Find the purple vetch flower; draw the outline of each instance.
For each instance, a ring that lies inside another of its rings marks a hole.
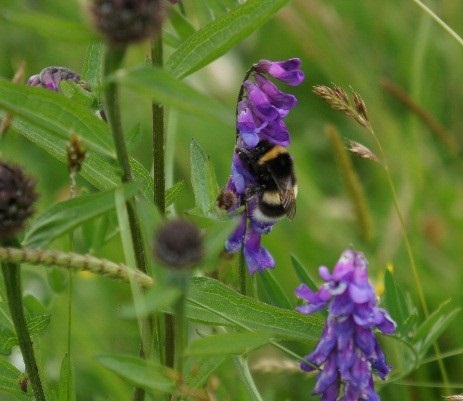
[[[278,61],[260,60],[257,64],[256,71],[260,73],[266,73],[274,78],[282,81],[292,86],[296,86],[303,82],[305,78],[304,73],[300,69],[301,61],[297,58],[293,58],[285,61]]]
[[[368,279],[367,262],[362,253],[346,249],[334,267],[332,275],[326,267],[319,268],[320,277],[326,282],[317,292],[312,291],[307,285],[303,284],[296,289],[296,295],[308,303],[296,308],[302,314],[310,314],[328,306],[329,314],[321,338],[313,352],[305,357],[305,361],[300,365],[303,371],[312,371],[317,367],[321,367],[313,394],[322,394],[323,401],[356,401],[360,400],[371,401],[380,400],[374,388],[372,373],[376,372],[383,381],[392,368],[386,364],[386,359],[373,330],[377,329],[386,334],[392,334],[397,326],[386,310],[378,307],[374,290]],[[344,395],[338,399],[341,390]]]
[[[80,75],[64,67],[56,67],[53,66],[45,68],[38,74],[31,76],[28,81],[27,85],[32,86],[40,86],[49,90],[59,92],[59,84],[62,80],[75,82],[82,86],[84,89],[89,90],[89,86],[85,81],[81,80]]]
[[[236,128],[237,138],[232,160],[232,174],[218,198],[218,206],[238,220],[238,224],[226,242],[225,247],[230,252],[243,251],[250,274],[274,267],[275,263],[269,252],[261,246],[261,236],[270,232],[274,224],[285,215],[290,219],[294,218],[297,189],[292,158],[286,150],[290,142],[290,134],[283,120],[297,103],[297,99],[292,95],[283,92],[267,78],[275,78],[292,85],[298,85],[303,81],[304,75],[300,70],[300,59],[291,59],[286,62],[272,62],[263,60],[253,66],[246,74],[241,87],[236,110]],[[237,214],[240,207],[243,211]],[[278,174],[274,171],[278,167]]]

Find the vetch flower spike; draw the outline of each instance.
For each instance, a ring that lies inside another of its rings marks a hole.
[[[261,246],[261,235],[269,233],[276,222],[283,217],[293,218],[296,210],[295,200],[297,195],[297,188],[292,157],[286,149],[290,142],[290,134],[283,120],[297,103],[295,96],[283,92],[267,78],[277,79],[291,85],[299,85],[304,79],[304,75],[300,68],[300,59],[274,62],[263,59],[252,66],[245,76],[239,93],[236,111],[236,134],[237,139],[232,159],[232,174],[217,200],[218,207],[237,219],[238,223],[226,242],[225,247],[228,252],[237,252],[242,250],[250,274],[275,267],[274,259],[266,249]],[[240,206],[243,212],[238,213]]]
[[[342,254],[335,266],[332,275],[324,265],[318,270],[325,283],[316,293],[303,284],[296,290],[296,295],[308,303],[296,308],[302,314],[310,314],[328,306],[329,314],[320,340],[313,352],[306,356],[300,368],[305,371],[312,371],[317,367],[321,367],[313,393],[322,395],[322,401],[359,401],[376,401],[380,399],[374,388],[373,375],[374,371],[383,381],[392,368],[386,364],[386,359],[373,330],[377,329],[386,334],[392,334],[397,326],[386,310],[378,307],[374,290],[368,279],[367,262],[362,253],[347,248]],[[341,391],[344,395],[339,398]]]

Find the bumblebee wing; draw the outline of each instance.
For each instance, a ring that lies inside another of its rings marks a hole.
[[[293,175],[286,176],[284,178],[275,173],[270,170],[278,191],[280,197],[280,201],[283,208],[288,219],[292,220],[294,218],[296,211],[296,203],[295,201],[297,193],[297,187],[295,183],[295,179]]]
[[[296,204],[295,200],[296,198],[295,187],[292,182],[286,183],[277,182],[278,190],[280,196],[280,200],[284,210],[288,219],[292,220],[294,218],[296,211]]]

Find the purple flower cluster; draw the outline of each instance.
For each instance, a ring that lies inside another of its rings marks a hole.
[[[295,87],[304,81],[305,76],[300,69],[300,59],[295,58],[285,61],[275,61],[261,60],[249,70],[242,85],[237,105],[237,120],[236,124],[237,140],[232,161],[232,174],[219,199],[219,206],[230,212],[236,211],[240,206],[244,206],[244,210],[239,214],[239,223],[226,242],[225,247],[230,252],[236,252],[243,248],[246,263],[250,274],[274,267],[274,260],[268,251],[260,245],[261,235],[269,232],[278,218],[263,218],[261,213],[255,213],[259,202],[256,189],[256,184],[259,178],[257,172],[240,155],[248,155],[257,149],[259,145],[264,143],[267,147],[277,146],[284,149],[290,144],[290,135],[283,120],[297,103],[295,96],[282,92],[267,77],[273,78]],[[232,200],[228,202],[223,199]]]
[[[80,75],[64,67],[46,67],[38,74],[31,76],[28,81],[27,86],[40,86],[49,90],[59,92],[59,84],[62,80],[75,82],[81,85],[84,89],[89,90],[88,86],[85,82],[81,80]]]
[[[325,284],[315,293],[304,284],[296,289],[296,295],[309,303],[297,308],[302,314],[311,314],[329,305],[329,315],[325,324],[321,339],[313,352],[306,356],[301,368],[305,371],[311,371],[323,365],[322,369],[318,374],[314,394],[322,394],[322,401],[376,401],[380,399],[374,388],[372,373],[373,369],[383,381],[392,368],[386,362],[385,356],[372,329],[376,328],[386,334],[392,334],[396,328],[396,324],[385,310],[378,307],[374,290],[368,279],[367,270],[367,262],[362,253],[349,249],[344,251],[331,274],[325,266],[320,267],[319,273]]]

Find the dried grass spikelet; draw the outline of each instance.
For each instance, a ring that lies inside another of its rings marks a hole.
[[[380,162],[378,157],[368,148],[362,144],[356,141],[352,140],[346,140],[347,146],[347,148],[350,152],[359,157],[371,160],[379,163]]]
[[[345,91],[340,86],[334,85],[332,88],[324,85],[317,85],[313,87],[313,92],[327,102],[329,106],[336,110],[342,111],[343,113],[352,118],[363,127],[368,128],[370,124],[366,106],[362,98],[357,93],[352,91],[352,101]]]

